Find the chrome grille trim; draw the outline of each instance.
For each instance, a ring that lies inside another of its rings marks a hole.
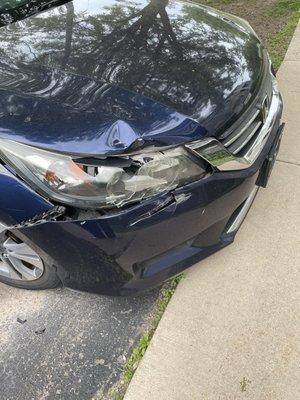
[[[224,146],[226,147],[230,145],[236,141],[251,125],[260,113],[260,110],[257,110],[245,126],[239,131],[235,132],[226,139],[223,143]]]
[[[209,138],[186,144],[185,147],[199,157],[203,158],[205,160],[220,171],[231,171],[247,169],[253,165],[264,147],[273,128],[278,115],[281,111],[282,107],[282,102],[276,79],[273,77],[273,93],[268,115],[260,131],[252,142],[243,156],[239,156],[235,155],[218,140],[214,138]]]
[[[268,116],[270,109],[270,105],[273,94],[268,92],[261,101],[256,104],[254,113],[247,122],[247,120],[242,122],[240,127],[236,128],[231,134],[224,139],[219,139],[222,143],[232,154],[236,155],[240,152],[246,153],[248,149],[247,150],[247,145],[251,140],[254,136],[259,134],[259,128],[263,126]]]
[[[239,146],[235,149],[230,149],[232,148],[228,149],[235,155],[241,151],[247,144],[257,132],[258,130],[261,126],[263,124],[262,121],[258,121],[250,133],[248,133],[246,137],[241,139],[243,139],[240,144],[238,141],[234,142],[235,148],[237,144]]]
[[[235,217],[231,224],[228,228],[226,232],[227,234],[235,232],[239,229],[243,222],[247,214],[251,207],[258,192],[259,188],[260,187],[256,186],[255,187],[246,200],[237,216]]]

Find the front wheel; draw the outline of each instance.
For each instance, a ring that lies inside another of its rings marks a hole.
[[[35,290],[55,288],[61,283],[54,269],[43,262],[42,258],[29,245],[18,238],[10,235],[11,236],[6,237],[2,243],[0,243],[0,282],[19,288]]]

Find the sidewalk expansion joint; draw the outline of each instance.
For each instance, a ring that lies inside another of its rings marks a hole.
[[[283,160],[277,159],[276,162],[282,163],[289,164],[297,166],[300,166],[300,163],[297,163]]]

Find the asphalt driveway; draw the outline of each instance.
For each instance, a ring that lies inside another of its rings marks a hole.
[[[151,313],[158,291],[136,298],[113,298],[73,292],[66,289],[38,292],[23,291],[0,284],[0,364],[1,400],[74,399],[86,400],[100,397],[100,393],[105,393],[120,379],[120,370],[130,350],[140,335],[141,327]]]

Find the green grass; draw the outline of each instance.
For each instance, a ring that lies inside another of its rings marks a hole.
[[[155,310],[151,325],[142,336],[138,344],[133,351],[132,354],[126,363],[123,368],[123,381],[127,386],[130,382],[139,363],[143,357],[149,345],[155,331],[169,302],[171,299],[178,284],[182,278],[182,275],[181,275],[168,282],[162,290],[160,297]]]
[[[122,369],[122,375],[121,382],[115,387],[110,390],[109,395],[109,400],[122,400],[128,385],[132,379],[134,374],[150,343],[156,329],[163,315],[165,310],[173,295],[178,284],[184,275],[180,275],[167,283],[166,283],[162,289],[158,300],[156,304],[150,324],[144,332],[135,348],[131,351],[133,352],[125,364]],[[99,395],[97,398],[101,400],[107,399],[107,396]]]
[[[123,380],[125,384],[131,383],[130,382],[138,365],[140,361],[143,357],[150,343],[151,339],[153,335],[153,332],[146,331],[143,335],[140,340],[137,346],[133,351],[131,356],[124,366],[123,369]]]
[[[270,37],[267,42],[267,47],[274,65],[275,69],[278,69],[284,58],[287,49],[289,45],[296,27],[299,21],[300,13],[300,0],[280,0],[268,11],[268,15],[275,18],[283,17],[287,17],[287,21],[283,28],[276,34]]]
[[[287,16],[289,16],[290,13],[299,12],[300,8],[300,0],[279,0],[272,6],[268,12],[268,15],[275,18]]]
[[[250,19],[249,22],[262,38],[272,58],[275,69],[278,69],[284,58],[287,49],[289,45],[300,16],[300,0],[274,0],[270,3],[266,3],[259,0],[248,1],[234,0],[193,0],[239,16],[243,18]],[[257,18],[252,17],[258,13]]]

